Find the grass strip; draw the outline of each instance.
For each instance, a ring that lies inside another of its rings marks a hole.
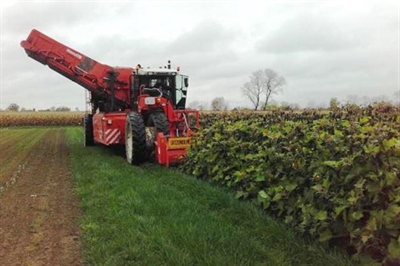
[[[109,149],[102,147],[83,147],[83,137],[81,128],[67,128],[67,138],[70,150],[71,168],[75,178],[77,194],[81,197],[84,214],[81,223],[83,233],[86,263],[90,265],[283,265],[352,265],[345,257],[339,254],[326,252],[319,246],[309,244],[295,236],[291,230],[273,220],[250,203],[236,200],[232,192],[167,168],[156,165],[148,164],[137,167],[128,165],[122,157],[116,155]]]

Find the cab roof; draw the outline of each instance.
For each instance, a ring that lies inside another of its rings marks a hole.
[[[175,69],[159,68],[139,68],[141,69],[137,69],[135,72],[136,75],[162,75],[169,76],[169,75],[173,76],[178,74],[179,72],[179,71]]]

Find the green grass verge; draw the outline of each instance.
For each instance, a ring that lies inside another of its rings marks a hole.
[[[108,149],[101,147],[84,148],[82,144],[82,130],[78,128],[67,128],[67,138],[70,149],[71,168],[75,178],[77,192],[82,201],[83,215],[81,226],[84,232],[83,237],[86,264],[91,265],[284,265],[352,265],[341,255],[328,253],[316,245],[309,245],[303,240],[296,237],[292,231],[277,223],[250,203],[238,201],[231,192],[164,167],[149,164],[138,167],[128,165],[123,158],[115,155]]]

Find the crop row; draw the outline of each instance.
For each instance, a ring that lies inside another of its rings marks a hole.
[[[305,123],[309,123],[322,118],[327,118],[334,121],[343,120],[358,120],[362,117],[369,117],[371,122],[379,121],[384,122],[395,123],[398,115],[400,112],[400,106],[396,106],[388,104],[376,104],[378,105],[362,108],[356,105],[349,105],[332,110],[325,110],[321,111],[315,110],[307,110],[285,111],[280,109],[269,111],[239,111],[217,112],[201,112],[201,125],[205,128],[213,125],[217,121],[222,121],[226,124],[228,124],[239,121],[248,120],[259,122],[261,126],[267,126],[271,124],[284,122],[288,120],[293,121],[301,121]]]
[[[311,236],[328,245],[345,244],[347,252],[355,257],[368,253],[372,259],[389,265],[400,258],[400,114],[393,110],[369,114],[367,109],[349,113],[349,109],[339,111],[319,115],[311,112],[301,113],[273,113],[260,115],[259,113],[231,114],[211,114],[203,115],[203,121],[210,121],[200,132],[191,149],[183,170],[198,177],[211,180],[234,189],[238,198],[249,199],[259,204],[269,213],[305,235]]]
[[[30,126],[76,126],[81,125],[83,114],[82,112],[0,112],[0,127],[7,127]]]

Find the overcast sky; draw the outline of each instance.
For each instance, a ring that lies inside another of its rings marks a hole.
[[[26,108],[46,109],[52,106],[66,106],[83,110],[85,105],[84,94],[85,89],[28,57],[20,46],[20,41],[26,38],[33,28],[98,61],[113,66],[134,66],[139,63],[143,66],[157,67],[165,64],[170,58],[173,66],[180,66],[182,73],[189,75],[190,83],[188,102],[197,101],[209,103],[216,97],[224,97],[231,107],[250,106],[250,102],[243,97],[240,89],[254,71],[267,68],[273,69],[286,79],[287,85],[283,93],[274,98],[279,102],[299,103],[303,107],[314,104],[327,104],[332,96],[344,101],[351,95],[374,97],[385,94],[391,100],[399,89],[400,35],[399,14],[400,6],[399,1],[322,1],[258,2],[254,1],[222,2],[200,1],[192,2],[176,1],[96,2],[22,2],[1,0],[1,108],[5,109],[12,102]]]

